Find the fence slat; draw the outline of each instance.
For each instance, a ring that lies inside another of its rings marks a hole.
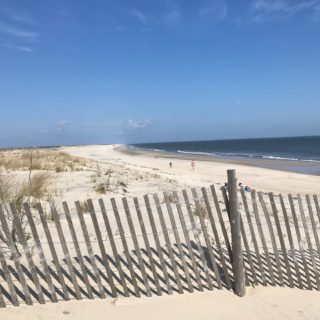
[[[138,297],[140,297],[140,290],[138,286],[136,276],[133,267],[132,261],[128,247],[125,236],[123,228],[120,217],[114,197],[113,199],[112,197],[111,202],[113,210],[115,216],[118,229],[120,234],[121,240],[126,258],[129,270],[131,276],[131,280],[134,288],[135,294]]]
[[[115,286],[113,277],[105,248],[102,238],[101,233],[93,204],[92,200],[88,199],[87,201],[90,213],[91,219],[93,224],[99,247],[102,259],[106,272],[108,278],[108,282],[111,290],[112,297],[117,297],[117,291]]]
[[[133,200],[134,200],[135,207],[139,222],[145,245],[148,258],[151,269],[153,275],[153,279],[156,287],[157,293],[160,297],[162,294],[162,292],[160,284],[158,275],[156,270],[153,256],[151,250],[149,241],[147,235],[143,217],[141,211],[138,199],[136,196]]]
[[[49,290],[51,297],[52,302],[56,302],[58,301],[57,297],[48,266],[41,243],[38,233],[29,205],[26,203],[24,203],[24,207],[28,221],[31,231],[40,260]]]
[[[223,288],[222,282],[220,277],[220,273],[217,265],[215,259],[214,255],[207,230],[204,220],[203,214],[200,207],[200,202],[195,189],[193,189],[195,188],[191,189],[194,201],[196,206],[196,210],[198,211],[198,215],[203,233],[207,248],[212,265],[213,269],[219,289]]]
[[[273,268],[267,246],[262,226],[260,218],[257,204],[256,191],[252,190],[251,194],[252,198],[252,202],[254,213],[255,218],[260,238],[264,253],[267,263],[270,275],[270,277],[272,285],[276,285]]]
[[[258,192],[258,195],[260,202],[267,224],[271,241],[275,258],[279,278],[280,286],[284,286],[284,281],[283,274],[282,272],[280,259],[277,247],[277,244],[273,228],[271,222],[270,216],[264,200],[262,192]]]
[[[13,216],[13,226],[16,228],[19,240],[22,245],[24,253],[27,259],[27,261],[30,271],[32,280],[35,285],[37,296],[40,303],[41,304],[45,304],[45,301],[43,293],[35,267],[31,252],[27,243],[27,242],[19,217],[15,204],[11,203],[10,206],[11,211]]]
[[[309,229],[308,229],[305,215],[301,197],[302,196],[298,195],[298,199],[299,209],[302,220],[303,225],[306,237],[308,247],[313,269],[315,275],[317,287],[318,290],[320,290],[320,281],[316,263],[314,258],[312,246],[310,238]]]
[[[169,276],[166,266],[165,261],[160,243],[157,229],[155,223],[152,210],[150,205],[150,201],[149,200],[148,195],[144,195],[144,200],[145,202],[148,215],[152,231],[155,242],[156,247],[160,260],[161,268],[164,275],[164,277],[169,296],[170,295],[174,292],[172,292],[172,287],[170,283]]]
[[[111,227],[103,199],[98,199],[102,215],[107,232],[108,237],[110,242],[114,258],[118,273],[119,273],[120,279],[124,294],[125,298],[129,296],[129,293],[126,281],[124,272],[121,266],[121,264],[119,256],[116,245],[114,239]]]
[[[175,241],[177,245],[179,254],[182,264],[183,268],[186,278],[188,286],[190,292],[194,292],[194,290],[189,270],[186,261],[184,253],[182,247],[180,237],[178,232],[177,227],[173,213],[173,211],[169,200],[169,196],[167,192],[164,192],[164,198],[166,205],[169,217],[171,223],[172,229],[174,233]]]
[[[257,261],[259,266],[262,281],[263,285],[267,285],[267,282],[263,265],[260,254],[259,248],[257,243],[257,239],[255,234],[255,230],[254,230],[249,208],[247,198],[243,189],[242,187],[240,190],[245,211],[251,237],[253,243]]]
[[[296,254],[294,246],[293,239],[289,222],[289,220],[286,207],[285,206],[283,198],[281,194],[279,194],[280,203],[282,208],[282,212],[283,212],[286,229],[290,246],[290,249],[293,257],[293,261],[295,269],[295,271],[299,285],[300,289],[303,289],[303,285],[300,273],[297,255]]]
[[[95,257],[90,239],[85,221],[83,214],[82,208],[79,201],[76,201],[75,204],[76,209],[79,221],[81,226],[82,232],[86,245],[89,257],[89,259],[93,269],[96,283],[97,283],[100,295],[101,298],[105,298],[106,296],[99,272],[99,270],[97,266],[96,258]]]
[[[67,266],[70,274],[71,280],[72,283],[75,291],[76,297],[78,300],[82,299],[82,298],[79,285],[76,278],[75,272],[70,256],[69,252],[64,235],[60,222],[60,220],[54,204],[52,202],[50,206],[51,208],[51,212],[58,234],[62,248],[65,260],[66,260]]]
[[[64,300],[70,300],[69,295],[65,281],[62,271],[54,245],[50,231],[47,223],[46,216],[40,203],[39,202],[36,206],[39,213],[40,218],[46,237],[53,260],[58,276],[58,277],[63,293]]]
[[[84,282],[86,286],[89,299],[94,299],[93,294],[91,286],[89,280],[87,272],[88,270],[84,262],[81,251],[78,241],[75,229],[74,228],[72,220],[69,209],[67,203],[68,202],[64,202],[62,203],[66,218],[72,238],[76,253],[78,259]]]
[[[319,201],[317,195],[313,195],[313,198],[315,203],[318,219],[320,224],[320,208]]]
[[[213,290],[213,287],[208,265],[203,249],[198,232],[195,220],[193,214],[188,196],[186,190],[182,190],[182,192],[187,209],[190,221],[192,225],[192,229],[196,242],[196,244],[198,248],[200,256],[200,258],[206,277],[209,290]]]
[[[3,288],[0,284],[0,308],[5,308],[6,306],[6,304],[4,300],[3,289]]]
[[[286,246],[285,245],[283,233],[281,227],[277,209],[273,193],[271,192],[270,191],[269,196],[275,222],[279,240],[286,268],[286,269],[288,276],[290,287],[294,287],[294,286],[291,269],[288,258]]]
[[[320,249],[319,238],[317,230],[317,226],[314,218],[314,214],[313,209],[311,203],[310,196],[308,195],[306,195],[306,197],[308,209],[309,214],[312,226],[312,229],[317,249],[318,254],[320,254]]]
[[[302,245],[303,244],[299,225],[293,199],[291,194],[288,195],[291,211],[292,215],[296,232],[297,239],[299,248],[301,253],[303,265],[304,265],[305,274],[308,286],[309,289],[312,290],[312,285],[311,281],[308,267],[305,255],[305,253],[304,249]]]
[[[18,274],[18,278],[22,287],[23,292],[26,300],[27,305],[31,305],[33,304],[31,296],[26,281],[22,268],[20,263],[18,254],[17,252],[12,238],[10,232],[6,219],[4,212],[0,206],[0,219],[2,227],[2,229],[4,232],[7,242],[8,248],[9,248],[11,252],[12,258],[15,264],[16,270]]]
[[[0,245],[0,262],[2,271],[4,275],[5,280],[8,286],[10,292],[12,303],[15,306],[19,306],[19,303],[16,291],[8,266],[6,262],[5,256],[1,247]],[[4,307],[6,306],[4,302]]]
[[[228,269],[228,267],[226,263],[223,250],[220,242],[219,235],[217,230],[216,225],[212,212],[207,193],[205,187],[201,188],[201,189],[203,197],[206,207],[212,230],[214,235],[216,245],[220,256],[220,260],[222,265],[223,270],[225,279],[226,280],[227,288],[231,290],[232,289],[232,285],[229,274]]]
[[[184,235],[184,236],[188,250],[189,255],[191,260],[193,271],[194,271],[199,291],[203,291],[203,287],[201,281],[200,274],[198,268],[192,248],[191,243],[183,213],[178,194],[175,190],[173,193],[174,200],[176,204],[177,210],[179,216],[180,224],[181,224]]]
[[[147,276],[139,245],[135,230],[130,211],[127,200],[126,198],[122,198],[122,200],[130,231],[137,257],[140,270],[143,280],[146,291],[146,295],[151,298],[151,292],[150,287]]]

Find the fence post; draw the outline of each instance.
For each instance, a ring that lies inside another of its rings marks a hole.
[[[236,172],[233,168],[233,170],[227,170],[228,180],[229,205],[229,209],[231,225],[232,252],[233,261],[232,265],[234,276],[234,288],[235,294],[241,297],[245,296],[246,292],[245,287],[245,280],[242,249],[241,242],[240,217],[240,213],[238,207],[238,200],[237,181]]]

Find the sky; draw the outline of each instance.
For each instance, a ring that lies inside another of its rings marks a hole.
[[[150,142],[311,135],[320,135],[320,0],[243,0],[239,1],[215,0],[135,0],[0,0],[0,147]]]

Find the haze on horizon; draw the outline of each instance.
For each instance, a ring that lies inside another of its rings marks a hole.
[[[320,105],[320,59],[320,0],[247,0],[243,1],[211,0],[165,0],[155,1],[103,0],[37,1],[0,0],[0,147],[24,146],[175,141],[266,137],[319,135]]]

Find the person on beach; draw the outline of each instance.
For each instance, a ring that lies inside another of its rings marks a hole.
[[[191,165],[193,170],[195,170],[195,162],[192,158]]]
[[[172,162],[169,162],[169,165],[171,169],[172,167]]]

